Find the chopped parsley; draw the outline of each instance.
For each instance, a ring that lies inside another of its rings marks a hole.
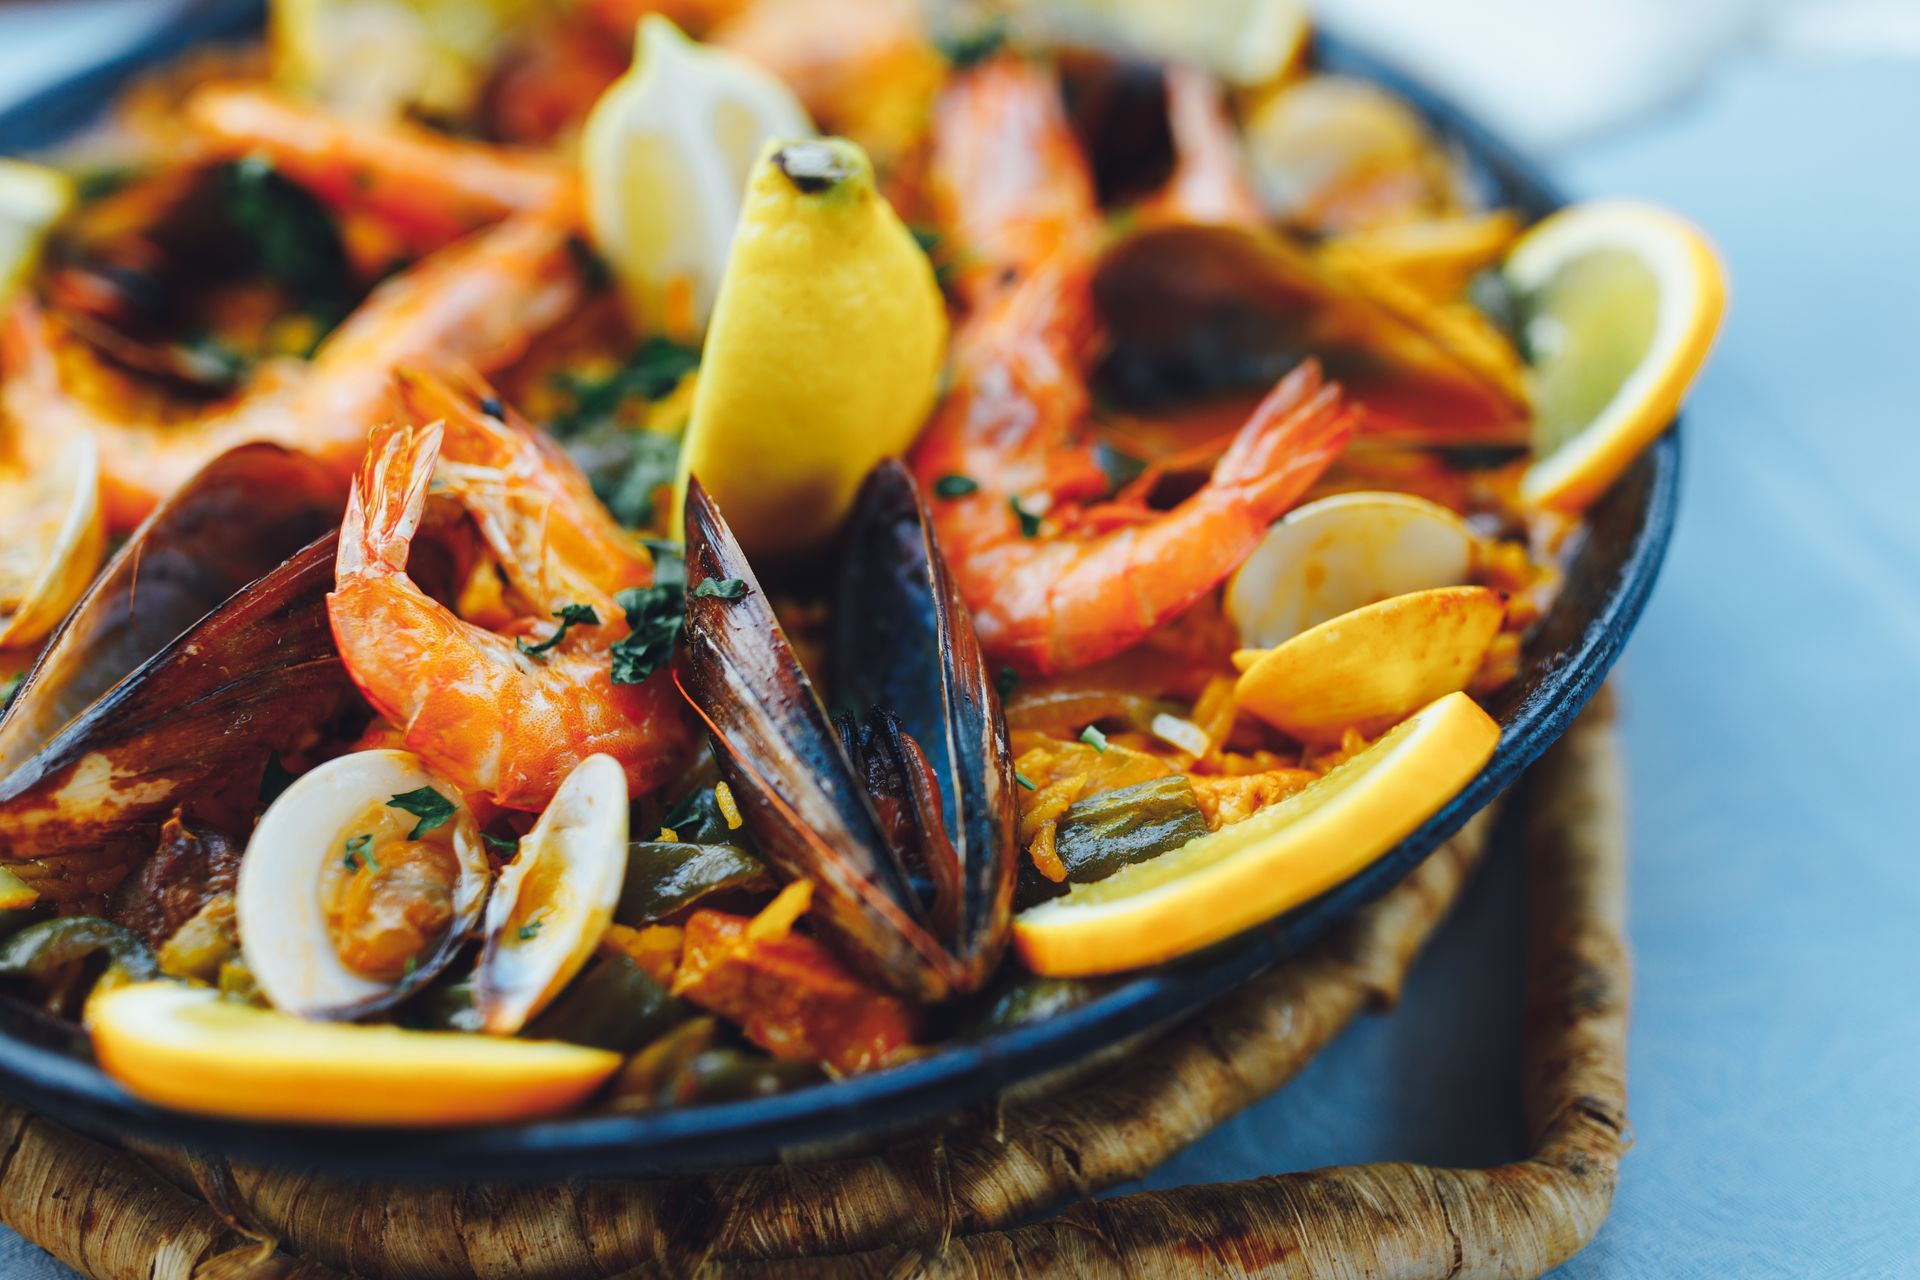
[[[352,302],[348,292],[353,276],[336,222],[326,207],[304,188],[280,174],[267,159],[251,155],[223,167],[218,181],[221,206],[238,239],[240,255],[258,274],[286,289],[325,331],[344,318]]]
[[[1028,791],[1032,792],[1038,790],[1038,784],[1020,772],[1016,771],[1014,775],[1015,780],[1019,786]]]
[[[482,833],[482,838],[488,848],[501,855],[511,857],[518,853],[519,841],[513,838],[504,838]]]
[[[0,712],[4,712],[6,708],[10,705],[22,686],[25,674],[17,673],[0,686]]]
[[[1093,725],[1088,725],[1080,735],[1080,741],[1093,747],[1097,753],[1104,754],[1108,748],[1108,740],[1106,736],[1100,729]]]
[[[1038,535],[1042,517],[1029,511],[1022,505],[1018,495],[1008,497],[1008,504],[1018,521],[1022,537],[1030,539]]]
[[[570,394],[574,404],[549,424],[550,432],[563,439],[577,436],[590,427],[615,417],[628,400],[636,398],[646,401],[658,400],[674,389],[700,362],[699,348],[654,335],[643,342],[620,368],[602,378],[588,380],[563,374],[558,381],[560,389]]]
[[[619,522],[630,528],[642,528],[654,522],[660,490],[672,485],[677,471],[681,443],[678,437],[651,430],[621,428],[618,439],[618,456],[610,466],[594,468],[589,475],[595,491]]]
[[[979,488],[978,483],[970,477],[963,474],[951,473],[938,477],[933,488],[937,496],[943,499],[955,499],[976,493]]]
[[[410,840],[417,840],[451,820],[457,811],[455,805],[435,789],[429,786],[392,796],[387,805],[412,814],[419,819],[406,837]]]
[[[517,929],[518,940],[526,941],[534,939],[539,933],[544,924],[544,917],[535,917]]]
[[[671,659],[673,648],[684,623],[684,591],[676,586],[662,583],[650,587],[625,589],[615,597],[625,614],[630,634],[612,646],[612,677],[615,684],[636,684],[644,682]]]
[[[655,336],[639,346],[622,366],[603,376],[590,378],[562,374],[554,383],[572,403],[548,423],[549,432],[562,441],[587,474],[595,492],[622,524],[635,529],[647,526],[656,518],[659,492],[674,482],[681,444],[678,436],[644,428],[632,405],[644,406],[669,394],[699,365],[699,349]]]
[[[694,598],[710,598],[728,601],[735,601],[745,597],[748,589],[744,580],[736,578],[703,579],[689,594]]]
[[[574,625],[597,626],[601,622],[592,606],[581,604],[564,604],[552,614],[560,623],[555,633],[546,640],[530,646],[524,638],[516,638],[516,647],[521,654],[528,657],[542,659],[561,642]]]
[[[1003,665],[999,668],[995,678],[996,688],[1003,700],[1008,697],[1017,686],[1020,678],[1017,672],[1010,666]]]
[[[909,227],[910,233],[921,250],[928,258],[933,267],[936,284],[944,290],[950,285],[954,266],[947,253],[944,234],[936,228],[915,225]]]
[[[363,863],[369,868],[377,871],[379,866],[371,850],[373,836],[369,833],[363,833],[347,840],[344,844],[345,855],[342,861],[348,870],[358,871]]]
[[[934,41],[939,52],[944,55],[955,69],[964,69],[978,64],[994,56],[1007,42],[1010,33],[1004,17],[997,16],[939,36]]]

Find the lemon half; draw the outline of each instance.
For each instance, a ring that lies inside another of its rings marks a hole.
[[[1453,693],[1434,702],[1301,791],[1245,819],[1021,913],[1014,922],[1014,944],[1021,958],[1033,972],[1053,976],[1084,976],[1125,970],[1173,959],[1271,919],[1352,876],[1415,830],[1473,778],[1491,755],[1499,739],[1499,726],[1464,693]]]
[[[313,1022],[223,999],[210,989],[166,982],[146,982],[109,990],[88,1001],[87,1018],[97,1059],[105,1072],[142,1099],[183,1110],[244,1119],[344,1125],[455,1125],[512,1121],[564,1110],[585,1101],[621,1064],[617,1054],[570,1044],[464,1033],[411,1031],[392,1026]]]
[[[1523,482],[1522,497],[1531,504],[1575,512],[1598,498],[1670,421],[1709,353],[1724,310],[1726,287],[1720,261],[1702,233],[1671,212],[1636,202],[1608,201],[1577,205],[1552,215],[1524,234],[1506,259],[1503,274],[1519,300],[1529,354],[1531,397],[1536,411],[1535,458]]]
[[[690,476],[698,476],[749,555],[792,555],[818,545],[837,531],[867,473],[882,458],[903,452],[917,436],[936,398],[948,332],[944,301],[927,255],[876,187],[871,164],[861,148],[845,139],[825,138],[770,145],[754,171],[706,342],[677,482],[676,510],[683,505]]]

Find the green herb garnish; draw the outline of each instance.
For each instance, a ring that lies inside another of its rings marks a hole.
[[[1002,699],[1006,699],[1017,686],[1020,680],[1018,673],[1010,666],[1003,665],[999,668],[995,678],[996,687]]]
[[[679,438],[658,431],[611,426],[599,430],[611,438],[605,453],[611,460],[590,470],[590,479],[595,491],[618,521],[630,528],[642,528],[652,523],[657,512],[659,491],[672,485],[676,475],[681,443]],[[576,453],[592,447],[583,440]]]
[[[963,29],[939,35],[934,42],[936,47],[956,69],[964,69],[978,64],[993,56],[1006,44],[1010,33],[1005,17],[996,16]]]
[[[1108,748],[1108,741],[1106,735],[1094,725],[1088,725],[1080,735],[1080,741],[1093,747],[1097,753],[1104,754]]]
[[[943,475],[936,480],[934,490],[937,496],[943,499],[954,499],[970,495],[977,492],[979,488],[978,483],[970,477],[962,474],[953,473]]]
[[[4,712],[6,708],[10,705],[22,686],[24,679],[24,673],[17,673],[0,686],[0,713]]]
[[[457,811],[456,806],[434,788],[429,786],[393,796],[388,802],[388,806],[413,814],[419,819],[406,837],[410,840],[416,840],[452,819]]]
[[[574,625],[599,626],[600,620],[591,606],[582,604],[564,604],[552,614],[560,623],[555,633],[546,640],[530,646],[524,638],[516,638],[516,647],[522,655],[532,658],[543,658],[561,642]]]
[[[1015,780],[1020,787],[1031,792],[1038,790],[1038,786],[1034,781],[1016,770],[1014,774]]]
[[[689,594],[695,598],[709,598],[731,601],[739,600],[747,594],[747,586],[743,580],[736,578],[703,579]]]
[[[612,645],[612,679],[617,684],[637,684],[643,682],[668,662],[684,622],[684,592],[673,585],[658,584],[649,587],[625,589],[615,597],[625,613],[630,635]]]
[[[511,857],[518,853],[519,840],[511,838],[503,838],[483,833],[482,838],[489,849],[504,856]]]
[[[1022,537],[1030,539],[1038,535],[1041,523],[1041,516],[1030,512],[1022,505],[1018,495],[1008,497],[1008,506],[1017,518]]]
[[[369,833],[364,833],[348,839],[344,844],[345,854],[343,861],[347,869],[356,871],[360,869],[362,862],[370,869],[379,870],[378,864],[371,851],[373,836]]]
[[[544,917],[535,917],[517,929],[518,940],[526,941],[535,938],[539,933],[544,923]]]
[[[350,305],[348,288],[353,276],[336,222],[328,209],[303,187],[282,176],[267,159],[251,155],[221,168],[219,190],[223,212],[240,239],[240,256],[260,275],[283,287],[326,329],[344,319]]]
[[[654,335],[641,344],[620,368],[600,379],[583,379],[563,374],[556,382],[574,398],[572,407],[548,423],[551,433],[564,439],[577,436],[590,427],[615,417],[628,400],[656,401],[674,389],[699,364],[700,352],[697,348]]]

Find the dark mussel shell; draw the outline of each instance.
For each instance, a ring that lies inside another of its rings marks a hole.
[[[1092,290],[1111,344],[1095,376],[1103,395],[1127,407],[1149,411],[1172,408],[1208,394],[1265,389],[1310,355],[1367,410],[1371,429],[1414,435],[1427,444],[1526,444],[1530,419],[1526,405],[1453,352],[1441,338],[1388,309],[1317,262],[1304,248],[1277,232],[1224,225],[1161,224],[1122,238],[1106,253],[1096,271]]]
[[[715,756],[764,857],[785,875],[815,882],[818,921],[865,974],[891,990],[927,1002],[978,989],[996,965],[1008,939],[1014,869],[1013,775],[1003,716],[972,627],[935,546],[912,478],[900,463],[888,460],[868,476],[850,521],[836,608],[836,693],[850,712],[833,719],[794,654],[750,567],[714,504],[695,481],[687,499],[688,620],[683,688],[712,733]],[[737,600],[697,592],[701,582],[740,579],[748,588]]]
[[[920,493],[907,468],[895,459],[879,463],[866,480],[849,523],[834,600],[829,684],[838,716],[883,722],[890,746],[904,733],[903,782],[924,776],[910,758],[915,748],[931,758],[939,788],[936,815],[924,800],[916,804],[924,826],[937,816],[960,869],[958,917],[947,936],[950,951],[966,958],[974,982],[983,981],[999,958],[1011,912],[1017,807],[1012,757],[997,688],[961,597],[937,546]]]
[[[95,903],[151,851],[157,826],[182,803],[259,778],[269,751],[293,744],[342,707],[350,689],[333,647],[325,609],[343,496],[334,478],[306,456],[269,443],[243,445],[215,459],[136,530],[55,634],[0,721],[0,857],[47,898],[65,904]]]

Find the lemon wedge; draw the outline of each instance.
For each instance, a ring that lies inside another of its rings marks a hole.
[[[0,469],[0,650],[31,646],[49,634],[83,595],[104,559],[107,539],[101,492],[99,453],[94,436],[84,433],[71,436],[43,466]]]
[[[461,118],[474,109],[504,34],[535,9],[534,0],[273,0],[269,12],[269,43],[275,79],[285,89],[320,100],[342,114],[364,118],[391,118],[411,109],[436,117]]]
[[[586,1100],[621,1064],[618,1054],[559,1042],[520,1040],[458,1032],[421,1032],[391,1026],[309,1021],[223,999],[210,989],[166,982],[144,982],[104,991],[88,1001],[86,1018],[101,1069],[137,1096],[154,1103],[198,1113],[254,1120],[361,1126],[437,1126],[505,1122],[559,1112]]]
[[[28,276],[37,262],[48,231],[72,206],[75,196],[72,180],[58,170],[26,161],[0,158],[0,302],[6,299]]]
[[[1463,693],[1453,693],[1434,702],[1302,790],[1245,819],[1027,910],[1014,919],[1014,946],[1031,971],[1048,976],[1089,976],[1168,961],[1273,918],[1349,878],[1415,830],[1473,778],[1491,755],[1501,733],[1497,724]]]
[[[1727,286],[1717,254],[1699,230],[1670,212],[1637,202],[1609,201],[1577,205],[1553,214],[1523,235],[1506,258],[1502,273],[1518,300],[1529,355],[1531,396],[1536,411],[1535,458],[1523,481],[1522,496],[1528,503],[1575,512],[1599,497],[1669,422],[1709,353],[1723,314]]]
[[[1311,28],[1306,0],[1189,0],[1175,5],[1164,0],[1028,0],[1019,7],[1023,27],[1048,41],[1116,48],[1160,61],[1195,64],[1234,87],[1257,87],[1275,79],[1298,58]]]
[[[936,396],[948,336],[944,301],[925,253],[876,187],[872,167],[861,147],[843,139],[828,138],[770,145],[755,169],[711,323],[680,461],[675,510],[683,509],[689,476],[696,475],[719,505],[747,554],[790,555],[821,543],[837,530],[874,463],[905,450],[921,429]]]
[[[1442,696],[1468,687],[1502,626],[1506,603],[1499,593],[1482,586],[1448,586],[1410,592],[1347,612],[1301,632],[1271,650],[1240,650],[1232,658],[1242,672],[1235,689],[1239,706],[1306,744],[1337,743],[1349,727],[1367,735],[1378,732]]]
[[[683,339],[695,336],[712,311],[751,167],[769,139],[805,137],[814,131],[805,109],[782,82],[742,56],[691,41],[669,19],[653,13],[638,24],[632,68],[603,94],[589,116],[581,139],[587,221],[596,245],[615,273],[632,316],[644,329]]]

